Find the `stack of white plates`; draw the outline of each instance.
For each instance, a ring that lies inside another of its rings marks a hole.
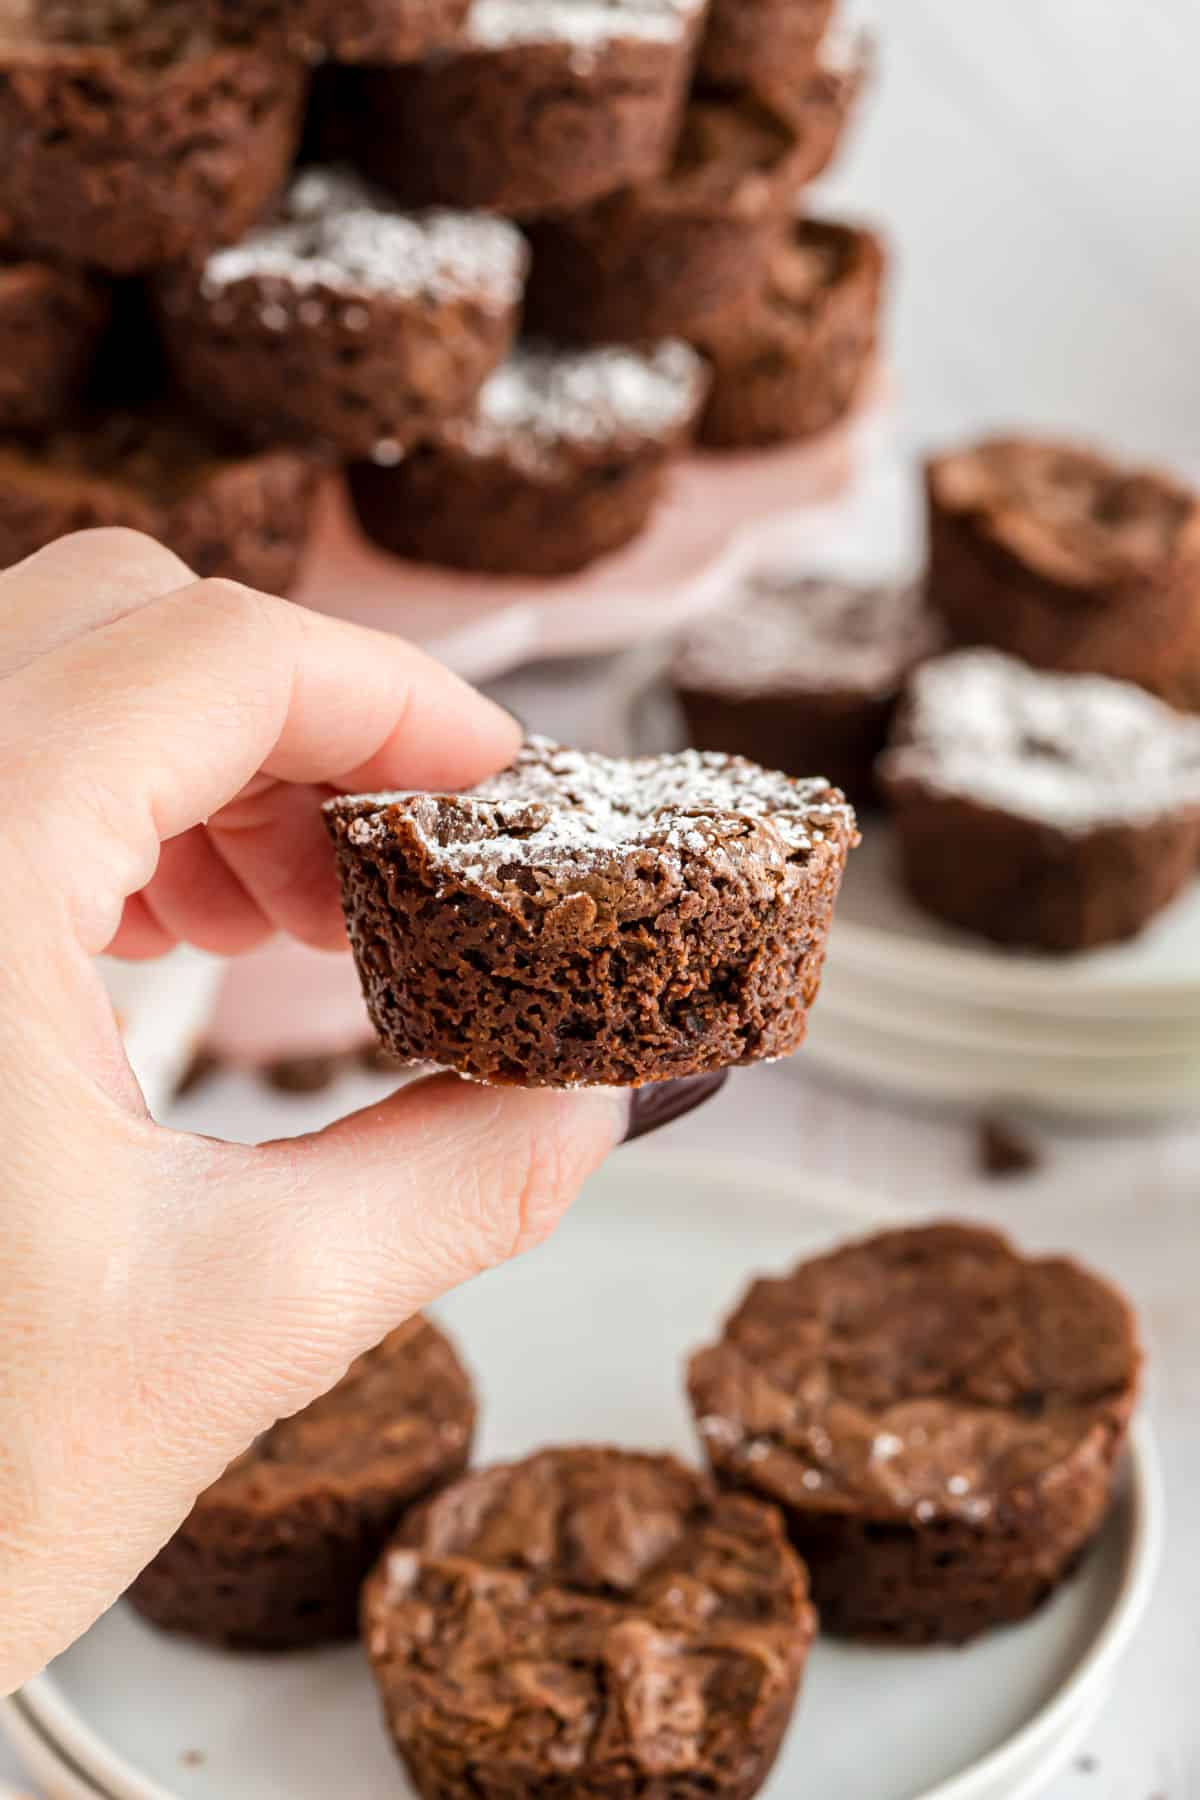
[[[819,1004],[814,1012],[805,1059],[894,1091],[935,1101],[1036,1108],[1064,1115],[1136,1118],[1200,1110],[1200,883],[1133,942],[1068,958],[1007,951],[937,924],[907,900],[897,879],[891,830],[882,820],[868,818],[861,848],[853,854],[836,917]]]

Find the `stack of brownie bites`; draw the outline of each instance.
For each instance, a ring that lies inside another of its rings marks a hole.
[[[828,0],[217,0],[5,0],[0,10],[0,566],[72,528],[115,523],[155,533],[198,569],[285,593],[298,573],[321,467],[346,464],[354,507],[369,538],[400,556],[503,575],[562,576],[631,541],[653,515],[670,463],[689,442],[750,447],[817,433],[850,410],[867,377],[876,335],[883,252],[870,232],[804,218],[798,196],[832,157],[855,101],[862,71],[846,52],[823,49]]]
[[[926,471],[930,556],[924,584],[870,589],[767,569],[744,583],[733,607],[694,628],[672,656],[671,681],[693,745],[768,759],[775,767],[825,771],[861,807],[881,798],[893,816],[900,874],[911,896],[937,919],[1004,944],[1064,954],[1133,938],[1195,879],[1200,848],[1200,497],[1175,478],[1074,445],[1028,438],[995,438],[933,458]]]

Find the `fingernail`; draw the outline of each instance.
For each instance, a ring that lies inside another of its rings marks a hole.
[[[723,1087],[728,1075],[727,1069],[711,1073],[649,1084],[634,1091],[631,1098],[629,1125],[623,1142],[631,1142],[670,1124],[694,1110],[712,1097]]]

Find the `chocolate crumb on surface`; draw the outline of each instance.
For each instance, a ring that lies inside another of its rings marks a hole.
[[[570,750],[533,737],[510,769],[467,793],[349,796],[326,803],[326,820],[336,848],[347,921],[369,1012],[384,1045],[407,1060],[432,1062],[483,1080],[524,1085],[633,1085],[782,1056],[799,1047],[819,982],[830,919],[848,850],[857,840],[854,817],[839,791],[820,780],[797,781],[735,758],[694,752],[626,761]]]
[[[787,1729],[815,1628],[803,1567],[789,1548],[777,1511],[742,1497],[723,1495],[671,1457],[575,1446],[469,1475],[423,1509],[383,1556],[364,1593],[363,1634],[388,1726],[417,1792],[431,1800],[471,1795],[539,1795],[545,1800],[700,1800],[751,1800],[766,1778]]]
[[[987,1177],[999,1179],[1031,1174],[1040,1167],[1042,1160],[1040,1151],[1029,1135],[1008,1121],[992,1116],[980,1120],[977,1129],[976,1154],[981,1172]]]
[[[698,1430],[719,1481],[784,1507],[794,1545],[808,1564],[823,1627],[834,1632],[901,1642],[964,1641],[991,1626],[1027,1616],[1068,1576],[1106,1517],[1116,1468],[1139,1390],[1141,1357],[1133,1311],[1119,1292],[1068,1258],[1023,1258],[1000,1234],[954,1222],[878,1234],[803,1263],[787,1276],[754,1282],[716,1342],[691,1358],[688,1387]]]
[[[355,1632],[360,1585],[383,1544],[409,1507],[461,1473],[466,1464],[476,1421],[471,1381],[447,1336],[418,1315],[353,1363],[341,1382],[307,1408],[269,1429],[202,1494],[179,1530],[131,1587],[128,1598],[141,1614],[160,1627],[238,1649],[283,1650],[349,1637]]]

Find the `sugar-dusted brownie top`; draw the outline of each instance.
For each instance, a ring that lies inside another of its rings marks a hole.
[[[959,650],[925,663],[913,676],[891,748],[880,761],[884,782],[917,781],[935,792],[975,801],[1068,832],[1088,831],[1109,824],[1136,823],[1200,808],[1200,720],[1180,713],[1134,685],[1103,676],[1045,673],[993,650]]]
[[[731,606],[700,621],[680,640],[672,665],[672,679],[677,687],[738,698],[760,695],[847,692],[886,697],[893,693],[916,662],[936,648],[939,632],[925,608],[919,589],[911,584],[862,585],[833,579],[789,575],[784,570],[765,570],[745,580],[741,597]]]
[[[841,859],[855,835],[854,814],[839,792],[820,779],[800,780],[766,771],[738,757],[695,751],[625,760],[569,749],[534,736],[509,769],[461,795],[385,794],[334,799],[327,808],[342,818],[350,846],[383,848],[398,830],[421,850],[430,878],[502,898],[518,892],[527,903],[554,903],[557,897],[600,884],[618,895],[623,882],[641,881],[650,863],[660,870],[664,886],[679,886],[703,873],[709,880],[737,875],[743,887],[774,886],[823,850]]]
[[[463,35],[465,47],[491,49],[534,43],[561,43],[581,55],[615,39],[674,42],[682,38],[702,12],[704,0],[474,0]]]

